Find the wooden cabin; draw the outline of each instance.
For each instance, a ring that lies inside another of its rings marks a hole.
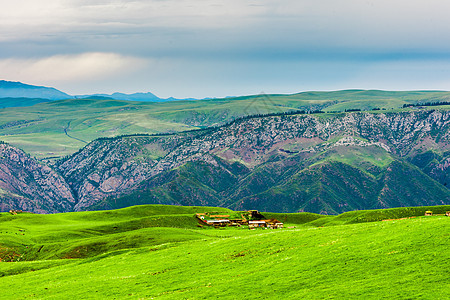
[[[272,229],[284,228],[283,227],[283,223],[279,221],[276,219],[268,219],[270,220],[265,220],[267,225],[266,226]]]
[[[249,221],[248,223],[249,229],[256,228],[267,228],[274,229],[283,228],[283,223],[275,219],[267,219],[265,220],[259,220]]]
[[[264,220],[255,220],[253,221],[249,221],[248,223],[249,229],[256,228],[262,228],[266,227],[266,221]]]
[[[226,226],[231,224],[230,220],[226,219],[221,219],[219,220],[208,220],[205,222],[209,225],[212,225],[216,227],[221,227]]]

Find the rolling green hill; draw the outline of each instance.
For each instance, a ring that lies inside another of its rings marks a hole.
[[[307,92],[290,95],[259,95],[219,99],[187,101],[173,101],[157,103],[123,101],[106,99],[75,99],[47,102],[28,107],[0,109],[0,139],[18,147],[38,158],[61,157],[75,152],[89,142],[100,137],[110,137],[124,134],[174,132],[223,124],[239,117],[256,114],[277,113],[301,110],[343,111],[347,109],[371,110],[377,108],[389,110],[399,108],[406,104],[449,101],[450,92],[432,91],[393,92],[387,91],[347,90],[330,92]]]
[[[18,214],[0,213],[0,285],[4,299],[67,299],[71,298],[94,299],[116,298],[125,299],[212,299],[252,299],[256,297],[268,299],[314,299],[323,298],[346,299],[382,299],[386,298],[407,299],[446,299],[449,286],[446,263],[450,257],[448,246],[450,239],[450,218],[443,216],[422,217],[425,211],[431,209],[437,214],[450,210],[450,206],[405,208],[384,210],[355,211],[336,216],[323,216],[306,213],[292,214],[279,214],[267,213],[265,217],[275,217],[285,222],[285,228],[280,230],[250,230],[243,228],[212,229],[198,226],[193,214],[197,212],[224,210],[220,208],[157,206],[132,207],[113,211],[71,213],[48,215]]]
[[[23,107],[32,106],[36,104],[45,102],[49,102],[52,101],[47,99],[31,98],[0,98],[0,109],[6,108],[9,107]]]

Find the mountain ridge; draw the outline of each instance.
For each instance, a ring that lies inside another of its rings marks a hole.
[[[30,106],[40,102],[46,102],[44,101],[36,101],[38,99],[55,101],[55,100],[78,99],[108,99],[132,101],[157,102],[187,100],[200,100],[195,98],[187,98],[179,99],[171,97],[167,98],[161,98],[150,92],[141,92],[126,94],[127,93],[116,92],[109,94],[100,93],[81,95],[70,95],[55,88],[42,86],[32,85],[16,81],[12,81],[0,80],[0,100],[2,100],[3,107],[26,106]],[[20,105],[14,105],[6,102],[7,97],[10,100],[16,99],[22,102]],[[24,99],[34,99],[35,101],[30,101],[27,105]],[[206,99],[213,99],[208,97]]]
[[[26,84],[19,82],[14,82],[10,81],[0,80],[0,98],[35,98],[55,100],[69,99],[73,97],[69,95],[52,87],[37,86],[33,85]]]
[[[222,206],[237,209],[258,209],[262,211],[288,212],[301,211],[335,214],[354,209],[366,209],[396,206],[449,204],[450,200],[447,177],[450,154],[450,112],[446,110],[415,110],[398,112],[322,114],[314,115],[300,114],[242,118],[223,126],[193,131],[159,135],[135,135],[95,140],[71,156],[57,161],[53,168],[68,186],[75,200],[70,210],[110,209],[139,204],[165,204]]]
[[[169,101],[196,100],[231,99],[260,98],[268,98],[281,96],[290,97],[307,97],[304,99],[311,97],[319,99],[323,97],[331,99],[338,99],[352,96],[358,96],[369,99],[390,99],[401,96],[405,93],[409,93],[410,95],[423,96],[423,94],[429,94],[433,101],[437,101],[450,100],[450,91],[438,90],[423,90],[401,91],[374,90],[358,89],[346,89],[330,91],[305,91],[289,94],[267,94],[263,93],[256,95],[214,97],[194,98],[190,97],[186,98],[177,98],[171,97],[165,98],[161,98],[150,92],[143,92],[127,93],[115,92],[110,94],[104,93],[98,93],[79,95],[70,95],[53,87],[49,87],[27,84],[17,81],[0,80],[0,98],[38,98],[52,100],[78,99],[95,98],[97,97],[117,100],[158,102]]]

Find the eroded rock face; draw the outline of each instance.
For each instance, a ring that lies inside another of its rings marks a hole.
[[[107,139],[102,139],[94,141],[81,150],[81,151],[58,165],[59,172],[64,176],[74,192],[77,196],[77,203],[74,210],[80,210],[108,196],[115,195],[131,190],[139,183],[147,178],[156,165],[156,161],[146,155],[146,145],[162,143],[162,147],[166,147],[160,138],[148,137],[136,138]],[[158,149],[158,153],[164,154],[164,149]]]
[[[338,189],[343,198],[353,190],[355,197],[359,197],[367,203],[375,199],[378,206],[390,205],[389,198],[398,197],[397,186],[391,186],[378,177],[389,176],[389,168],[385,169],[382,163],[363,162],[347,168],[345,160],[341,160],[342,168],[335,164],[316,166],[332,154],[334,160],[345,154],[346,149],[351,149],[356,153],[364,149],[369,158],[375,153],[387,161],[408,160],[419,167],[423,173],[418,175],[409,169],[412,165],[398,164],[395,174],[415,174],[426,180],[436,179],[433,188],[438,189],[441,197],[437,203],[449,203],[446,186],[450,155],[450,111],[419,110],[398,113],[357,113],[310,115],[290,115],[240,119],[222,127],[163,136],[131,136],[95,140],[73,155],[56,163],[54,170],[37,162],[18,149],[2,144],[0,150],[0,195],[2,199],[0,207],[3,211],[10,208],[46,212],[52,212],[89,209],[107,199],[114,199],[136,193],[141,189],[153,189],[151,197],[155,203],[171,203],[213,205],[222,205],[235,208],[244,208],[245,203],[255,203],[263,201],[269,206],[276,191],[275,186],[285,184],[282,189],[297,185],[302,191],[292,190],[291,194],[283,196],[289,205],[279,202],[281,209],[287,209],[302,199],[310,199],[300,209],[327,207],[326,198],[335,197],[336,206],[333,212],[353,205],[335,196]],[[354,186],[347,178],[351,172],[365,176],[364,182],[367,186],[367,195],[363,195],[366,185]],[[427,156],[423,152],[439,150],[439,159],[428,159],[421,165]],[[311,195],[308,186],[320,181],[322,185]],[[347,190],[331,182],[339,179]],[[266,194],[258,197],[253,195],[262,191]],[[354,204],[358,209],[371,208]],[[420,155],[425,156],[420,160],[413,160]],[[346,175],[342,171],[349,170]]]
[[[449,133],[450,113],[446,111],[415,111],[398,113],[352,113],[337,115],[299,115],[252,118],[237,121],[227,126],[202,131],[155,137],[127,137],[94,141],[75,155],[58,165],[58,169],[67,180],[79,199],[75,210],[81,210],[94,204],[107,197],[115,197],[134,190],[144,181],[190,162],[200,161],[215,164],[214,156],[229,161],[238,160],[251,170],[256,168],[277,154],[290,155],[300,153],[318,153],[338,146],[355,145],[360,147],[377,146],[399,157],[405,157],[422,148],[426,149],[436,147],[444,151],[449,149]],[[446,168],[445,164],[436,168]]]
[[[63,177],[49,167],[40,164],[22,151],[7,144],[0,144],[0,188],[4,193],[0,192],[1,206],[1,211],[6,211],[10,209],[18,209],[26,211],[42,213],[55,212],[64,212],[72,210],[76,202],[71,190]]]

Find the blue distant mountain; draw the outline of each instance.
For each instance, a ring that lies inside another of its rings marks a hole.
[[[154,102],[163,102],[167,101],[188,100],[199,100],[195,98],[187,98],[179,99],[171,97],[169,98],[160,98],[152,93],[149,92],[145,93],[138,93],[128,94],[116,92],[112,94],[103,94],[81,95],[74,96],[77,98],[82,98],[87,99],[85,98],[96,99],[105,99],[124,100],[131,101]],[[206,99],[213,99],[211,98],[203,98]]]
[[[45,102],[57,100],[74,99],[88,99],[108,100],[106,99],[133,101],[160,102],[182,100],[198,100],[194,98],[178,99],[171,97],[166,99],[160,98],[150,92],[127,94],[118,92],[111,94],[101,94],[79,95],[73,96],[51,87],[37,86],[16,82],[0,80],[0,108],[19,106],[30,106],[41,102]],[[212,98],[203,98],[207,100]]]
[[[82,95],[78,95],[74,97],[79,98],[109,99],[121,100],[136,101],[150,101],[154,102],[165,101],[165,99],[162,99],[153,94],[149,92],[145,93],[137,93],[129,94],[121,93],[115,92],[117,93],[109,94],[102,94]]]
[[[48,87],[30,85],[19,82],[15,82],[0,80],[0,98],[35,98],[53,100],[71,99],[74,96],[71,96],[54,88]]]

